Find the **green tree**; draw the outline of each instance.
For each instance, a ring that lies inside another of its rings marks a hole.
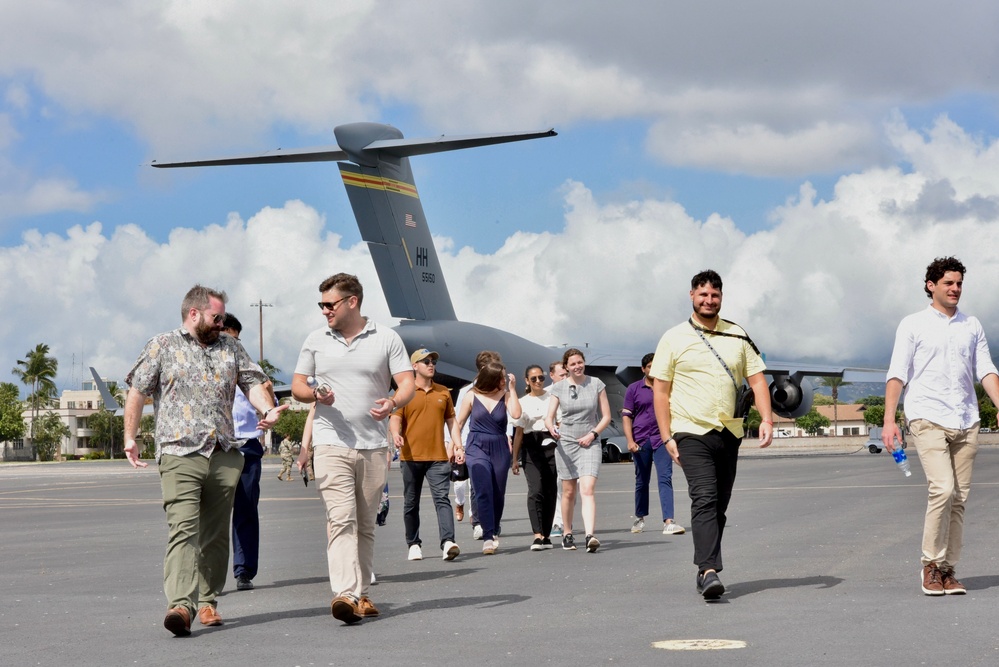
[[[5,442],[13,441],[23,437],[26,429],[22,415],[23,405],[19,397],[19,388],[14,383],[0,383],[0,441]]]
[[[833,405],[833,401],[832,397],[819,393],[814,393],[812,404],[818,406]]]
[[[823,428],[828,427],[831,423],[829,419],[821,414],[813,407],[807,414],[800,417],[795,420],[796,425],[810,435],[817,435]]]
[[[981,383],[975,383],[975,388],[980,414],[980,426],[983,428],[995,428],[997,421],[997,410],[990,400]]]
[[[885,402],[884,396],[870,395],[872,396],[863,397],[856,402],[865,406],[884,406]]]
[[[100,409],[88,418],[88,425],[91,432],[91,441],[93,445],[104,449],[106,456],[110,459],[114,457],[116,451],[123,451],[123,444],[124,428],[123,417],[117,417],[110,410]]]
[[[273,365],[273,364],[266,359],[262,359],[259,364],[264,373],[265,373],[274,385],[281,384],[277,377],[281,370]]]
[[[880,405],[871,405],[865,408],[864,413],[864,422],[879,427],[883,426],[884,418],[884,404]],[[902,414],[900,410],[896,410],[896,422],[901,422],[902,418]]]
[[[301,443],[308,414],[308,410],[295,410],[289,409],[282,412],[280,419],[273,428],[274,433],[282,438],[286,437],[297,442]]]
[[[751,437],[755,437],[758,436],[760,426],[762,422],[762,418],[758,410],[753,405],[748,413],[745,426],[747,435]]]
[[[834,435],[838,434],[838,404],[839,388],[852,384],[844,381],[841,377],[831,376],[821,378],[820,386],[830,387],[833,406],[834,417],[833,421],[834,425]]]
[[[28,400],[32,412],[29,431],[31,440],[35,440],[35,424],[40,408],[46,406],[56,392],[55,380],[58,368],[58,361],[49,355],[50,348],[47,344],[39,343],[34,350],[29,350],[25,359],[18,360],[11,373],[30,389]]]
[[[136,440],[141,449],[140,458],[155,458],[155,416],[151,414],[143,415],[140,421],[140,428]]]
[[[57,454],[62,440],[70,436],[69,429],[57,413],[50,411],[38,418],[32,440],[39,460],[44,461],[52,460],[53,456]]]

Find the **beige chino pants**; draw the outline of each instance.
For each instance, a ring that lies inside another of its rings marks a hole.
[[[923,418],[910,422],[909,427],[928,483],[928,499],[924,525],[921,562],[924,566],[932,562],[945,571],[953,568],[960,558],[963,539],[964,511],[970,489],[973,465],[978,449],[979,423],[966,430],[945,429]]]

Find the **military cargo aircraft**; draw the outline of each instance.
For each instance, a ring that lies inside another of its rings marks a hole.
[[[474,358],[482,349],[499,351],[508,369],[519,377],[527,365],[538,364],[545,368],[563,355],[561,348],[547,347],[500,329],[457,319],[410,167],[409,157],[453,150],[556,136],[554,129],[521,133],[406,139],[398,129],[388,125],[366,122],[336,126],[333,131],[338,145],[290,150],[276,150],[238,157],[176,162],[151,162],[151,167],[167,168],[336,161],[361,234],[368,245],[391,315],[402,320],[395,328],[410,351],[424,347],[440,352],[436,380],[452,388],[469,383],[475,376]],[[799,417],[811,408],[812,390],[806,376],[835,376],[851,382],[884,381],[884,371],[767,361],[774,410],[785,417]],[[603,440],[605,459],[615,461],[628,454],[619,419],[627,385],[641,378],[639,359],[587,350],[587,372],[605,381],[614,419]]]

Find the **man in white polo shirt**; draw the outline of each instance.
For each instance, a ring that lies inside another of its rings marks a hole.
[[[367,595],[372,576],[376,516],[387,477],[387,419],[392,411],[407,404],[414,395],[414,373],[402,340],[394,330],[376,324],[359,313],[364,291],[356,276],[340,273],[324,280],[319,288],[322,298],[318,304],[328,324],[310,334],[302,346],[292,383],[292,393],[299,401],[316,404],[313,426],[314,465],[318,491],[325,505],[329,530],[327,553],[330,582],[335,596],[331,603],[331,614],[348,625],[380,614]],[[389,396],[393,379],[397,387],[395,395]],[[316,379],[314,388],[308,384],[310,376]]]
[[[882,438],[887,449],[891,452],[902,437],[894,416],[904,387],[904,413],[928,483],[928,500],[923,532],[921,586],[925,595],[965,594],[966,589],[955,577],[954,567],[959,559],[963,540],[964,509],[970,487],[974,460],[977,453],[980,418],[974,383],[977,376],[994,404],[999,405],[999,373],[992,361],[983,328],[977,319],[958,310],[966,267],[954,257],[936,258],[927,268],[924,289],[931,302],[927,308],[903,319],[898,328],[887,378]]]

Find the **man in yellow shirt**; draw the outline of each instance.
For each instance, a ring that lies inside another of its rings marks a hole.
[[[746,380],[751,388],[762,419],[759,438],[761,448],[771,445],[773,428],[770,395],[764,375],[765,365],[757,349],[741,327],[719,317],[722,300],[722,279],[715,271],[707,270],[692,277],[690,295],[693,311],[689,320],[668,330],[659,342],[649,375],[653,378],[654,407],[661,436],[673,461],[684,470],[691,502],[691,520],[695,564],[698,568],[696,583],[697,592],[707,600],[719,599],[725,589],[717,574],[722,570],[721,541],[726,521],[726,513],[735,479],[739,448],[744,435],[743,418],[735,416],[737,388]]]

